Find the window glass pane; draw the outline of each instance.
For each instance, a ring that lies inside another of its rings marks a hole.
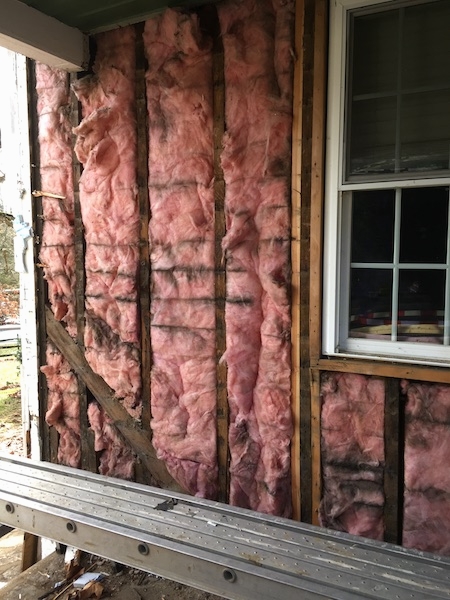
[[[350,146],[349,167],[351,175],[395,173],[396,113],[397,109],[397,101],[396,97],[385,98],[365,99],[353,102],[351,110]]]
[[[391,305],[392,293],[392,271],[383,269],[367,269],[353,268],[351,272],[350,317],[350,337],[378,337],[382,339],[391,338],[391,329],[390,325],[392,317]]]
[[[450,61],[450,37],[449,33],[450,13],[450,2],[446,0],[435,2],[432,6],[419,4],[414,6],[407,7],[404,13],[403,32],[402,85],[403,89],[410,89],[419,87],[449,85],[448,77]]]
[[[398,326],[398,340],[403,341],[427,343],[443,343],[443,324],[445,289],[445,270],[401,270],[399,274],[399,303]]]
[[[367,175],[368,180],[376,175],[428,171],[448,171],[450,167],[450,47],[450,0],[441,0],[375,12],[371,15],[354,13],[351,18],[347,83],[346,126],[346,177]]]
[[[400,243],[400,263],[428,263],[441,264],[446,263],[448,215],[448,187],[443,187],[430,188],[406,189],[402,191]]]
[[[402,95],[402,103],[400,136],[401,144],[399,170],[403,171],[442,170],[449,168],[450,132],[450,89],[446,90],[409,94]]]
[[[357,191],[353,193],[352,214],[352,231],[351,258],[352,262],[393,262],[394,210],[395,190]]]
[[[397,9],[389,11],[362,16],[354,20],[353,29],[354,51],[351,58],[352,62],[350,70],[353,82],[352,89],[353,98],[360,95],[378,93],[395,92],[397,83],[398,39],[398,27],[399,13]]]

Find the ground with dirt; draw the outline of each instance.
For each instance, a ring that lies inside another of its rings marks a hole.
[[[23,455],[23,442],[20,389],[20,347],[0,347],[0,453]],[[19,323],[19,275],[14,270],[13,241],[14,232],[12,226],[11,216],[0,213],[0,325],[15,323]]]
[[[20,387],[20,363],[16,357],[17,349],[8,349],[0,348],[0,453],[9,454],[23,455],[23,442]]]
[[[19,275],[14,269],[14,233],[12,217],[0,212],[0,325],[6,323],[17,323],[19,315]]]
[[[80,600],[86,598],[105,598],[119,600],[221,600],[217,597],[205,592],[151,575],[136,569],[125,567],[104,559],[85,554],[80,559],[80,568],[75,567],[71,572],[68,568],[69,560],[60,554],[52,553],[27,571],[17,576],[0,590],[0,600],[35,600],[44,596],[49,600]],[[96,586],[92,585],[83,590],[75,589],[74,583],[83,572],[104,574]]]

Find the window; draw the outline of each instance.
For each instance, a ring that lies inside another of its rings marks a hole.
[[[437,363],[450,360],[450,47],[450,0],[368,2],[355,0],[337,0],[331,3],[327,167],[324,285],[324,353],[329,354],[365,355]]]

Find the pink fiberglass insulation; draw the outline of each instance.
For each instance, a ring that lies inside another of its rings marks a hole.
[[[323,496],[320,508],[320,519],[323,526],[376,539],[383,539],[384,530],[383,513],[384,500],[383,483],[384,457],[384,405],[385,399],[384,382],[376,378],[352,374],[327,373],[323,375],[321,389],[322,404],[321,425],[321,439],[323,474]]]
[[[39,128],[41,189],[60,198],[42,196],[42,215],[44,220],[41,251],[39,257],[48,285],[48,293],[51,307],[57,320],[66,322],[69,333],[76,336],[74,292],[74,233],[73,226],[74,220],[70,107],[68,80],[66,72],[37,63],[36,70],[37,109]]]
[[[134,28],[125,28],[99,35],[94,75],[85,77],[74,84],[74,90],[83,107],[83,119],[75,131],[77,138],[75,148],[78,158],[84,167],[80,182],[80,198],[86,242],[86,309],[89,314],[105,322],[123,342],[136,343],[138,339],[137,299],[136,286],[139,238],[139,216],[136,180],[136,126],[134,113],[135,75]]]
[[[77,380],[68,363],[50,343],[47,348],[46,357],[47,364],[40,368],[47,378],[48,392],[48,410],[46,416],[46,420],[49,425],[55,427],[59,434],[58,461],[63,464],[73,467],[80,467],[80,421],[78,391],[78,385]]]
[[[406,547],[450,555],[450,470],[449,466],[450,446],[450,386],[402,381],[402,390],[406,397],[405,452],[404,456],[405,472],[403,543]]]
[[[139,337],[137,288],[137,275],[139,256],[139,214],[136,179],[136,127],[134,109],[135,83],[135,41],[134,28],[129,27],[98,35],[94,74],[78,81],[72,86],[82,106],[83,119],[74,131],[77,136],[75,151],[84,168],[80,181],[80,201],[86,241],[86,322],[85,337],[86,357],[94,371],[102,376],[134,417],[140,417],[140,399],[141,381],[138,345]],[[111,426],[100,408],[95,405],[89,411],[92,426],[96,434],[96,446],[103,450],[100,460],[100,473],[129,478],[135,460],[119,437],[110,435]],[[101,429],[105,432],[103,444],[98,443]]]
[[[94,448],[96,452],[101,452],[101,468],[103,473],[110,476],[128,479],[132,479],[134,471],[134,458],[132,452],[119,435],[116,427],[102,409],[95,403],[91,403],[88,408],[88,415],[90,424],[94,434]]]
[[[216,436],[214,253],[213,141],[212,134],[212,65],[211,44],[201,33],[197,16],[168,10],[164,14],[146,22],[144,40],[149,66],[146,77],[149,124],[149,193],[151,216],[149,231],[152,273],[151,280],[151,338],[153,357],[151,388],[153,443],[159,457],[165,461],[169,471],[187,491],[200,496],[215,497],[217,489]]]
[[[227,190],[225,202],[227,232],[222,244],[227,266],[226,355],[230,409],[231,503],[286,516],[290,514],[289,448],[292,432],[290,408],[290,332],[289,281],[290,210],[289,201],[292,72],[293,2],[248,0],[222,5],[219,10],[225,53],[226,125],[222,161]],[[153,444],[172,474],[189,492],[212,498],[217,494],[215,265],[213,163],[213,94],[211,41],[200,29],[197,16],[169,10],[145,24],[144,42],[149,65],[146,77],[149,124],[149,168],[151,279],[151,339],[153,359],[151,378]],[[83,108],[83,120],[76,129],[76,153],[84,168],[80,183],[80,199],[86,239],[86,356],[93,369],[105,379],[133,417],[140,418],[140,377],[138,311],[136,286],[139,255],[139,215],[136,194],[136,140],[134,106],[135,83],[134,28],[126,28],[99,35],[94,75],[78,80],[73,88]],[[102,452],[100,472],[128,477],[132,475],[133,457],[96,403],[89,406],[89,419],[96,436],[96,449]]]
[[[224,358],[228,367],[228,388],[230,411],[230,503],[284,516],[290,516],[290,445],[292,430],[290,403],[290,301],[289,297],[290,247],[290,202],[289,198],[290,146],[292,118],[292,38],[294,2],[273,0],[250,0],[224,3],[218,7],[225,54],[226,125],[222,162],[226,186],[225,204],[227,232],[222,242],[227,264],[226,351]]]
[[[51,196],[42,196],[42,217],[44,221],[41,248],[39,256],[48,286],[49,302],[56,319],[65,322],[68,331],[72,336],[76,335],[74,287],[74,270],[75,264],[72,159],[69,89],[67,72],[36,63],[37,110],[39,129],[41,190]],[[48,391],[48,407],[46,418],[49,425],[55,427],[59,434],[58,449],[58,462],[78,468],[80,460],[79,404],[77,381],[68,364],[53,346],[49,345],[47,349],[47,365],[41,368],[47,379]]]

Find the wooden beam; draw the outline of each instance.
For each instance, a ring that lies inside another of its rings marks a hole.
[[[213,28],[213,136],[214,148],[214,183],[215,227],[215,293],[216,305],[215,309],[216,325],[216,374],[217,396],[217,426],[218,448],[219,486],[219,501],[227,502],[229,495],[229,467],[230,457],[228,437],[229,433],[229,409],[227,389],[227,367],[225,362],[221,360],[226,349],[225,301],[226,297],[226,260],[222,249],[221,242],[226,233],[225,205],[225,186],[224,175],[221,163],[221,156],[225,126],[225,90],[224,67],[224,51],[217,10],[214,5],[210,10],[212,14]]]
[[[136,113],[137,156],[136,174],[140,217],[139,276],[139,304],[141,343],[140,353],[141,361],[140,369],[142,386],[141,393],[142,411],[141,416],[142,426],[149,440],[153,437],[150,425],[151,419],[151,377],[152,361],[150,311],[150,287],[151,271],[149,251],[149,229],[150,209],[149,199],[148,138],[149,132],[145,75],[147,70],[147,62],[143,41],[144,23],[135,26],[136,42],[135,46],[136,58],[135,89]],[[143,483],[151,484],[146,475],[137,464],[136,473],[136,480]]]
[[[51,66],[72,71],[81,71],[88,65],[88,45],[87,38],[82,32],[59,21],[17,0],[0,0],[0,45],[33,59]]]
[[[327,11],[326,0],[304,0],[296,3],[296,50],[298,57],[296,68],[295,90],[298,95],[294,105],[295,118],[294,123],[293,168],[293,268],[294,272],[293,299],[297,304],[293,306],[293,341],[294,345],[293,360],[294,421],[297,428],[293,444],[293,478],[294,514],[298,517],[298,487],[301,475],[300,510],[302,521],[311,522],[313,518],[312,500],[313,490],[321,489],[319,481],[313,481],[313,475],[320,478],[320,466],[312,464],[312,439],[311,435],[312,419],[313,400],[310,376],[311,361],[320,357],[321,290],[322,229],[324,176],[326,63],[327,33]],[[300,468],[297,463],[297,451],[300,451]]]
[[[384,509],[385,541],[396,544],[401,544],[401,527],[403,508],[403,459],[404,445],[400,442],[403,438],[403,431],[401,415],[400,390],[399,380],[386,378],[385,383],[384,437],[385,456],[384,475],[384,492],[385,498]]]
[[[301,341],[300,328],[300,255],[301,201],[301,169],[302,139],[303,71],[303,0],[298,0],[296,4],[295,25],[295,53],[296,59],[294,68],[293,103],[292,148],[291,217],[291,266],[292,270],[291,283],[291,316],[292,320],[291,333],[292,348],[291,353],[291,389],[292,397],[291,406],[294,431],[291,446],[291,481],[293,518],[301,521],[301,473],[300,452],[301,446],[300,423],[301,419],[300,402],[300,345]]]
[[[300,317],[299,321],[300,345],[299,355],[300,363],[300,433],[301,506],[301,520],[310,523],[312,519],[312,468],[311,445],[311,407],[310,362],[310,238],[311,205],[312,138],[314,63],[314,28],[315,0],[303,0],[302,33],[302,107],[301,111],[302,127],[302,133],[300,179],[300,191],[301,195],[300,216]]]
[[[46,313],[47,334],[52,342],[66,359],[73,370],[82,380],[90,390],[97,401],[109,416],[120,433],[148,470],[157,485],[166,489],[181,491],[179,486],[168,473],[163,462],[159,460],[146,432],[141,429],[137,421],[132,418],[117,398],[114,392],[99,375],[92,370],[81,350],[59,322],[55,320],[52,311],[47,306]]]
[[[321,374],[319,370],[311,369],[311,449],[312,471],[312,523],[319,526],[319,508],[322,495],[321,451],[321,403],[320,386],[321,382],[320,378]]]
[[[309,343],[310,363],[321,355],[322,292],[322,277],[323,221],[324,203],[326,119],[327,46],[328,26],[327,0],[316,0],[314,7],[314,41],[312,103],[311,162],[310,244],[309,253]],[[312,368],[311,373],[311,492],[311,522],[319,526],[319,508],[322,490],[320,417],[321,411],[320,382],[320,371]]]
[[[75,284],[75,307],[77,331],[77,345],[84,354],[85,314],[85,286],[86,282],[85,261],[85,249],[84,228],[81,211],[79,187],[79,182],[82,172],[82,168],[74,150],[75,144],[75,134],[72,138],[72,164],[74,207]],[[88,416],[89,392],[84,382],[78,376],[77,381],[80,413],[81,468],[93,472],[97,472],[97,459],[95,451],[94,436],[89,423]],[[74,129],[80,124],[81,108],[76,96],[72,92],[71,101],[71,124]],[[70,77],[70,82],[76,81],[77,76],[73,73]]]
[[[28,99],[29,113],[30,145],[31,180],[31,190],[41,190],[39,128],[37,109],[36,72],[34,61],[27,60]],[[58,434],[55,428],[50,428],[46,422],[45,417],[48,407],[48,389],[45,375],[39,370],[38,377],[39,432],[40,442],[40,458],[45,461],[56,462],[58,442]],[[38,367],[46,364],[47,337],[44,307],[47,301],[47,284],[44,277],[42,268],[35,266],[35,283],[37,346]],[[42,196],[37,196],[32,204],[34,241],[35,247],[35,259],[38,264],[43,232],[43,217]]]
[[[22,548],[22,552],[21,571],[23,572],[38,562],[39,548],[39,537],[32,534],[28,532],[24,532],[24,535]]]
[[[313,83],[312,112],[311,165],[311,202],[310,225],[310,306],[309,317],[310,323],[309,340],[311,360],[318,359],[321,354],[322,293],[323,232],[325,169],[326,115],[327,63],[328,31],[328,19],[327,0],[315,0],[314,27],[314,50],[313,67],[314,79]]]
[[[213,44],[212,51],[213,103],[213,130],[214,204],[215,256],[214,286],[215,306],[216,393],[217,458],[219,477],[219,485],[218,500],[225,503],[229,500],[229,468],[230,458],[228,437],[229,433],[229,408],[227,390],[227,367],[225,362],[221,360],[226,350],[225,304],[226,300],[226,259],[222,249],[221,242],[226,233],[225,204],[225,184],[224,175],[221,163],[221,158],[225,128],[225,89],[224,66],[224,50],[218,15],[216,7],[211,5],[202,8],[199,13],[202,29],[211,35]]]
[[[450,384],[450,370],[446,367],[435,367],[420,365],[415,365],[367,359],[339,358],[324,358],[312,361],[311,366],[323,371],[343,372],[384,377],[388,377],[402,379],[402,378],[420,381],[427,381],[433,383],[439,383]]]

